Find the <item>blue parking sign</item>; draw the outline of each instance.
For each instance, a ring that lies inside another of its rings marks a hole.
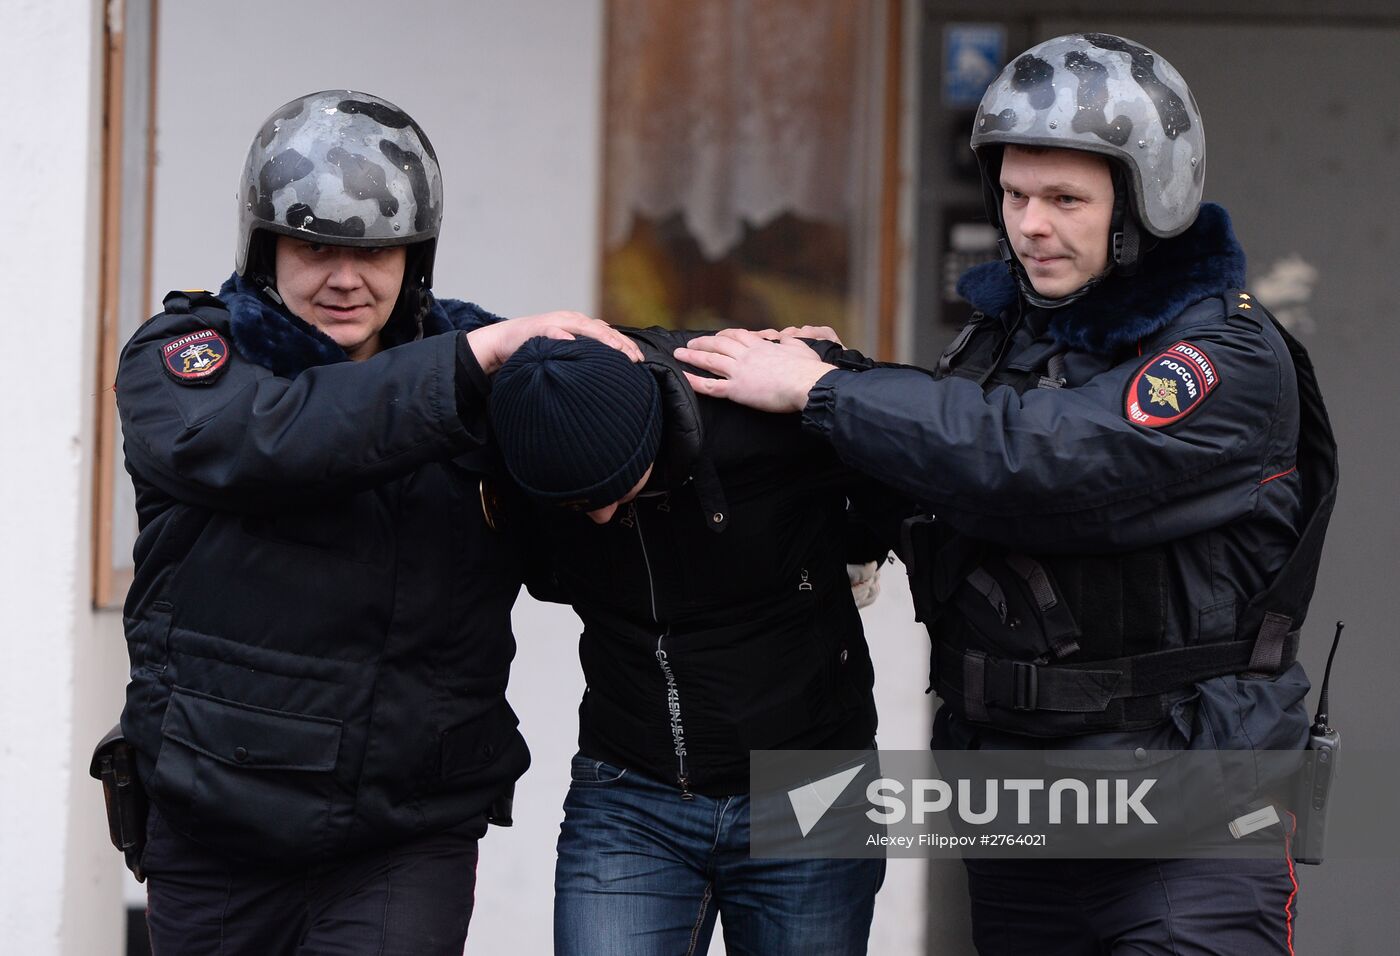
[[[998,24],[952,23],[945,26],[942,96],[945,105],[956,108],[970,108],[976,106],[988,86],[1002,68],[1005,56],[1006,32],[1004,27]]]

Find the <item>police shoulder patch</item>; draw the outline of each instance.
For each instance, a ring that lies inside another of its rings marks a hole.
[[[213,329],[206,328],[177,337],[161,346],[163,363],[168,374],[179,383],[189,385],[208,385],[213,383],[227,366],[230,350],[224,338]]]
[[[1124,398],[1126,419],[1136,424],[1152,428],[1165,427],[1181,420],[1198,408],[1219,383],[1217,370],[1202,348],[1185,341],[1180,341],[1154,356],[1141,366],[1128,384]]]

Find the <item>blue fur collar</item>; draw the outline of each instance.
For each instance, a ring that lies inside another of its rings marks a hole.
[[[218,297],[230,312],[230,330],[235,346],[243,357],[268,369],[278,376],[292,378],[311,367],[348,361],[348,357],[342,348],[318,329],[261,295],[253,284],[234,273],[221,287]],[[386,348],[419,338],[456,330],[468,331],[500,319],[473,303],[456,300],[431,298],[430,306],[422,321],[421,337],[417,329],[407,329],[404,321],[392,321],[381,334]]]
[[[1227,211],[1217,204],[1204,203],[1193,225],[1180,236],[1161,241],[1144,256],[1137,274],[1131,277],[1111,275],[1081,300],[1050,312],[1049,337],[1074,350],[1106,355],[1159,331],[1191,304],[1245,285],[1245,255],[1233,232]],[[976,308],[990,315],[1004,315],[1016,302],[1019,292],[1014,278],[1004,262],[981,263],[961,276],[956,291]]]

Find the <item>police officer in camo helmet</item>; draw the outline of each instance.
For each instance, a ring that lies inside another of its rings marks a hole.
[[[511,792],[530,759],[504,692],[514,648],[509,616],[523,575],[524,541],[505,532],[500,501],[482,491],[501,475],[486,441],[488,377],[527,339],[590,336],[641,358],[637,348],[603,323],[569,311],[504,320],[468,302],[434,297],[430,291],[443,204],[439,163],[424,131],[394,104],[363,92],[329,91],[298,97],[271,115],[254,138],[240,182],[236,271],[217,292],[172,292],[124,348],[116,378],[127,468],[135,488],[140,530],[124,620],[132,670],[121,727],[149,803],[144,846],[126,854],[148,887],[148,924],[155,953],[389,953],[460,956],[472,908],[478,844],[490,823],[509,824]]]
[[[930,684],[943,700],[932,729],[935,750],[1063,750],[1069,766],[1133,766],[1150,751],[1298,751],[1308,746],[1307,677],[1296,655],[1336,489],[1336,447],[1308,354],[1245,288],[1245,257],[1224,208],[1202,200],[1206,152],[1200,112],[1181,74],[1156,52],[1122,36],[1084,32],[1045,40],[1014,58],[991,84],[976,111],[971,136],[1003,257],[968,270],[957,290],[977,311],[930,372],[843,359],[840,367],[813,360],[809,349],[739,333],[694,341],[676,357],[721,377],[691,379],[696,390],[774,411],[802,411],[804,426],[833,445],[839,458],[912,497],[927,512],[904,528],[912,597],[932,641]],[[1278,812],[1278,824],[1256,835],[1268,852],[1251,859],[966,859],[974,938],[980,953],[1290,953],[1295,895],[1289,816]],[[1203,836],[1236,847],[1227,823],[1277,798],[1252,780],[1185,809]]]

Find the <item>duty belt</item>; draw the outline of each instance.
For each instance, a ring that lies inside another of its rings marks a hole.
[[[945,698],[953,694],[962,700],[965,716],[972,721],[989,721],[989,706],[1010,710],[1094,714],[1110,712],[1118,701],[1126,719],[1139,720],[1165,717],[1176,700],[1196,682],[1229,674],[1253,673],[1270,677],[1290,665],[1296,657],[1299,640],[1298,631],[1277,631],[1287,618],[1268,621],[1256,639],[1170,649],[1110,659],[1081,662],[1042,664],[998,658],[980,650],[960,650],[940,642],[937,650],[939,691]]]

